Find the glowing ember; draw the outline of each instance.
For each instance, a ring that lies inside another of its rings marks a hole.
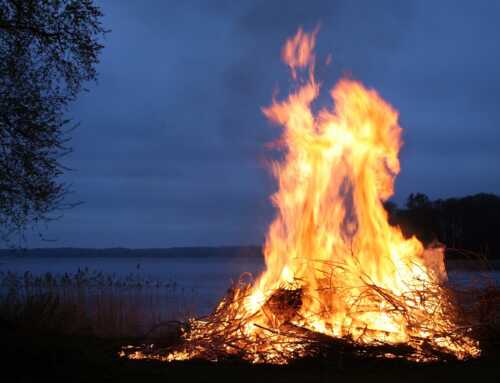
[[[184,344],[176,351],[155,358],[169,361],[196,358],[214,360],[234,356],[254,362],[286,363],[293,358],[310,355],[324,342],[342,340],[359,349],[382,346],[405,347],[411,350],[404,357],[416,360],[436,359],[438,355],[450,355],[460,359],[479,355],[478,344],[467,335],[469,329],[460,322],[451,297],[443,285],[447,278],[444,266],[442,248],[425,249],[416,238],[405,239],[399,228],[390,226],[382,203],[393,194],[394,180],[400,169],[398,154],[402,143],[397,111],[372,90],[355,81],[343,79],[330,91],[334,107],[314,113],[310,105],[319,95],[320,87],[314,76],[314,58],[315,33],[308,34],[299,29],[297,35],[286,42],[282,55],[298,87],[283,101],[277,101],[262,110],[268,119],[282,126],[284,131],[279,144],[286,149],[285,159],[273,165],[272,171],[279,183],[279,190],[272,198],[278,213],[269,230],[264,249],[267,270],[251,285],[236,286],[206,320],[191,320],[184,334]],[[381,356],[394,357],[393,352],[386,353]]]

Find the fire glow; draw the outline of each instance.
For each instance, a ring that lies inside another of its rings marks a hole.
[[[311,106],[320,94],[320,85],[314,76],[316,32],[306,33],[300,29],[296,35],[285,43],[281,56],[289,68],[296,87],[284,101],[275,101],[262,111],[269,120],[284,129],[278,144],[285,152],[284,160],[273,164],[272,170],[280,188],[271,198],[278,212],[268,231],[264,249],[266,271],[252,283],[235,285],[209,317],[190,320],[181,346],[162,355],[148,356],[167,361],[199,358],[217,361],[229,357],[236,357],[256,363],[286,363],[295,358],[313,355],[323,341],[340,340],[359,347],[404,346],[408,348],[405,358],[420,361],[440,359],[435,355],[450,355],[458,359],[479,356],[478,343],[468,335],[470,329],[461,320],[451,295],[445,286],[447,276],[444,264],[444,251],[442,247],[425,248],[416,237],[406,239],[399,228],[390,225],[382,203],[393,195],[395,176],[401,171],[398,156],[402,143],[397,111],[372,90],[353,80],[343,78],[329,91],[334,105],[314,113]],[[139,352],[128,357],[141,358],[146,356]],[[394,357],[390,352],[381,356]]]

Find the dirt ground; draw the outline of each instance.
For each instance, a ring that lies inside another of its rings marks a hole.
[[[0,355],[2,374],[5,378],[4,382],[145,382],[258,382],[262,383],[295,382],[332,382],[336,381],[355,382],[417,382],[421,383],[436,382],[500,382],[500,360],[498,350],[490,348],[487,354],[480,359],[463,362],[428,364],[419,364],[406,362],[373,360],[335,362],[318,359],[298,362],[285,366],[251,365],[239,362],[212,363],[200,361],[194,361],[171,363],[125,360],[117,356],[120,346],[130,342],[124,339],[104,340],[89,336],[33,335],[19,333],[11,329],[8,333],[4,331],[0,338],[2,345]]]

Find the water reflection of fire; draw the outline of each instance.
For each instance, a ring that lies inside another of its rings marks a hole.
[[[447,278],[443,260],[443,249],[438,247],[425,249],[416,238],[405,239],[399,228],[390,226],[382,203],[393,194],[394,179],[400,170],[398,155],[402,143],[397,111],[372,90],[353,80],[341,79],[330,92],[334,107],[312,112],[311,105],[319,94],[321,88],[314,75],[316,32],[309,34],[300,30],[284,45],[282,56],[290,69],[296,88],[284,101],[277,101],[262,110],[269,120],[283,127],[283,134],[278,144],[286,150],[285,160],[273,164],[272,171],[278,181],[279,189],[272,197],[278,213],[269,229],[264,249],[267,270],[251,285],[235,286],[208,318],[190,321],[181,348],[155,358],[169,361],[192,358],[216,360],[233,355],[254,362],[287,363],[290,359],[312,354],[321,342],[341,340],[360,347],[405,346],[411,350],[404,357],[416,360],[436,359],[438,355],[450,355],[459,359],[480,355],[477,343],[468,336],[469,328],[460,322],[452,298],[443,285]],[[141,352],[129,357],[146,357]]]

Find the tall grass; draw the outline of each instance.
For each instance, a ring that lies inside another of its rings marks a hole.
[[[29,272],[22,274],[0,271],[0,325],[20,329],[24,332],[41,332],[65,334],[88,333],[102,337],[125,337],[160,336],[171,331],[169,324],[184,320],[194,313],[193,301],[197,291],[183,289],[174,282],[154,281],[137,274],[130,274],[124,277],[80,268],[76,273],[34,275]]]

